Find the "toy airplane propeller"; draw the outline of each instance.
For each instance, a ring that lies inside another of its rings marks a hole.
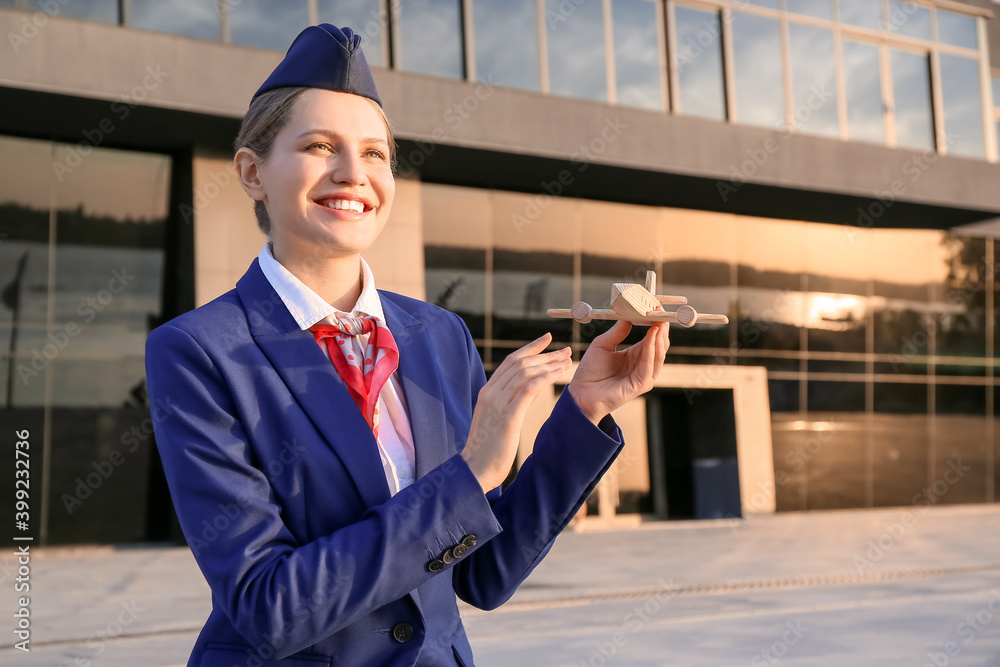
[[[615,283],[611,286],[611,309],[595,309],[585,302],[579,301],[570,309],[548,309],[548,315],[558,318],[571,318],[583,324],[595,319],[612,320],[627,320],[633,324],[648,325],[657,322],[665,322],[676,323],[688,328],[698,324],[729,324],[727,315],[717,314],[699,314],[694,308],[687,304],[687,298],[682,296],[655,295],[656,287],[656,273],[647,270],[645,286],[632,283]],[[664,311],[661,305],[681,305],[676,311]]]

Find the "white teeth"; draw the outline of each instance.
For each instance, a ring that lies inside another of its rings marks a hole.
[[[353,200],[328,200],[325,204],[326,207],[337,210],[349,210],[360,213],[364,212],[364,205],[362,202]]]

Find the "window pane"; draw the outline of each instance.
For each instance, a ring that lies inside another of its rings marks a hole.
[[[772,127],[784,125],[784,104],[779,24],[775,20],[734,12],[732,25],[736,75],[736,99],[738,107],[738,121],[744,123]]]
[[[540,89],[537,29],[537,14],[535,0],[475,0],[473,6],[476,79],[506,86],[536,91]],[[517,35],[517,48],[512,48],[511,35]]]
[[[726,118],[726,110],[723,73],[720,18],[717,12],[705,12],[676,5],[675,12],[676,55],[680,96],[680,113],[722,120]]]
[[[937,9],[938,27],[938,41],[956,46],[974,49],[978,47],[976,19],[968,15]]]
[[[300,31],[309,24],[308,4],[303,0],[243,0],[239,3],[231,5],[229,19],[231,42],[233,43],[285,52]]]
[[[41,11],[52,14],[54,6],[58,8],[56,15],[112,24],[119,24],[118,0],[89,0],[89,2],[68,2],[64,0],[55,4],[50,0],[30,0],[30,9],[34,11]],[[5,4],[13,6],[13,2]]]
[[[132,0],[131,21],[134,27],[198,38],[213,40],[219,40],[218,0]]]
[[[879,49],[876,45],[845,40],[842,44],[844,73],[848,120],[848,131],[850,139],[868,141],[884,143],[884,123],[879,61]]]
[[[993,106],[995,110],[1000,110],[1000,78],[993,78],[992,81],[992,90]]]
[[[897,145],[908,148],[933,150],[935,145],[931,102],[929,65],[927,55],[891,50],[891,61],[895,109],[895,120]]]
[[[421,206],[423,221],[426,300],[459,315],[465,322],[474,338],[481,339],[486,337],[486,271],[492,211],[489,191],[485,190],[423,183],[421,187]]]
[[[839,136],[834,48],[832,31],[795,23],[790,23],[789,28],[796,130],[826,136]]]
[[[838,0],[839,20],[843,23],[873,29],[881,29],[881,2],[876,0]]]
[[[382,50],[384,42],[383,35],[385,23],[380,15],[379,0],[318,0],[318,22],[328,22],[341,27],[348,27],[361,36],[361,44],[366,60],[370,66],[384,66]]]
[[[940,56],[941,80],[946,134],[949,154],[962,155],[972,157],[985,157],[982,111],[982,101],[980,91],[979,64],[977,60],[943,53]]]
[[[616,96],[617,104],[653,109],[663,109],[663,103],[660,80],[659,42],[655,3],[649,0],[613,0],[613,26],[615,50]]]
[[[786,0],[788,11],[807,15],[824,19],[831,19],[831,0]]]
[[[752,4],[770,8],[774,9],[778,9],[778,0],[749,0],[750,4]]]
[[[400,26],[400,69],[408,71],[462,79],[464,75],[462,44],[462,23],[459,0],[409,0],[399,4]]]
[[[600,0],[576,0],[572,3],[566,3],[562,0],[547,0],[547,37],[550,89],[551,93],[602,101],[607,101],[606,67],[602,4]]]
[[[930,12],[927,8],[908,2],[894,2],[890,2],[888,30],[891,32],[912,37],[929,40],[931,39]]]

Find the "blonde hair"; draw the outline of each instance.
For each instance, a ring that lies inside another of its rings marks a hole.
[[[234,144],[234,153],[244,147],[249,148],[262,159],[266,159],[272,150],[275,137],[289,122],[296,101],[311,87],[280,87],[263,93],[252,101],[245,115]],[[381,106],[372,99],[364,97],[378,112],[385,126],[390,153],[389,157],[392,170],[396,170],[396,143],[391,125]],[[271,221],[264,201],[254,200],[254,211],[258,226],[263,233],[270,237]]]

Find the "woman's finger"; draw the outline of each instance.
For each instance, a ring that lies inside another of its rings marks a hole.
[[[628,320],[618,320],[609,330],[598,336],[592,341],[591,346],[613,350],[627,337],[631,329],[632,325]]]
[[[521,358],[513,363],[503,377],[498,380],[497,384],[499,389],[505,388],[517,382],[517,378],[522,376],[535,367],[553,363],[561,363],[571,358],[571,349],[568,347],[544,353],[538,353],[534,355]]]
[[[491,383],[495,377],[498,383],[506,383],[505,377],[514,364],[521,359],[528,356],[534,355],[542,351],[551,341],[551,333],[547,332],[545,334],[514,351],[503,360],[494,372],[490,379]]]
[[[564,372],[565,368],[556,367],[537,375],[524,384],[517,393],[513,396],[511,405],[515,414],[519,413],[527,409],[545,386],[552,386],[555,382]]]
[[[501,395],[505,396],[508,403],[527,384],[538,376],[556,372],[560,374],[571,366],[571,358],[567,356],[562,358],[555,358],[543,363],[534,364],[530,366],[518,369],[518,372],[510,374],[510,379],[501,391]]]

